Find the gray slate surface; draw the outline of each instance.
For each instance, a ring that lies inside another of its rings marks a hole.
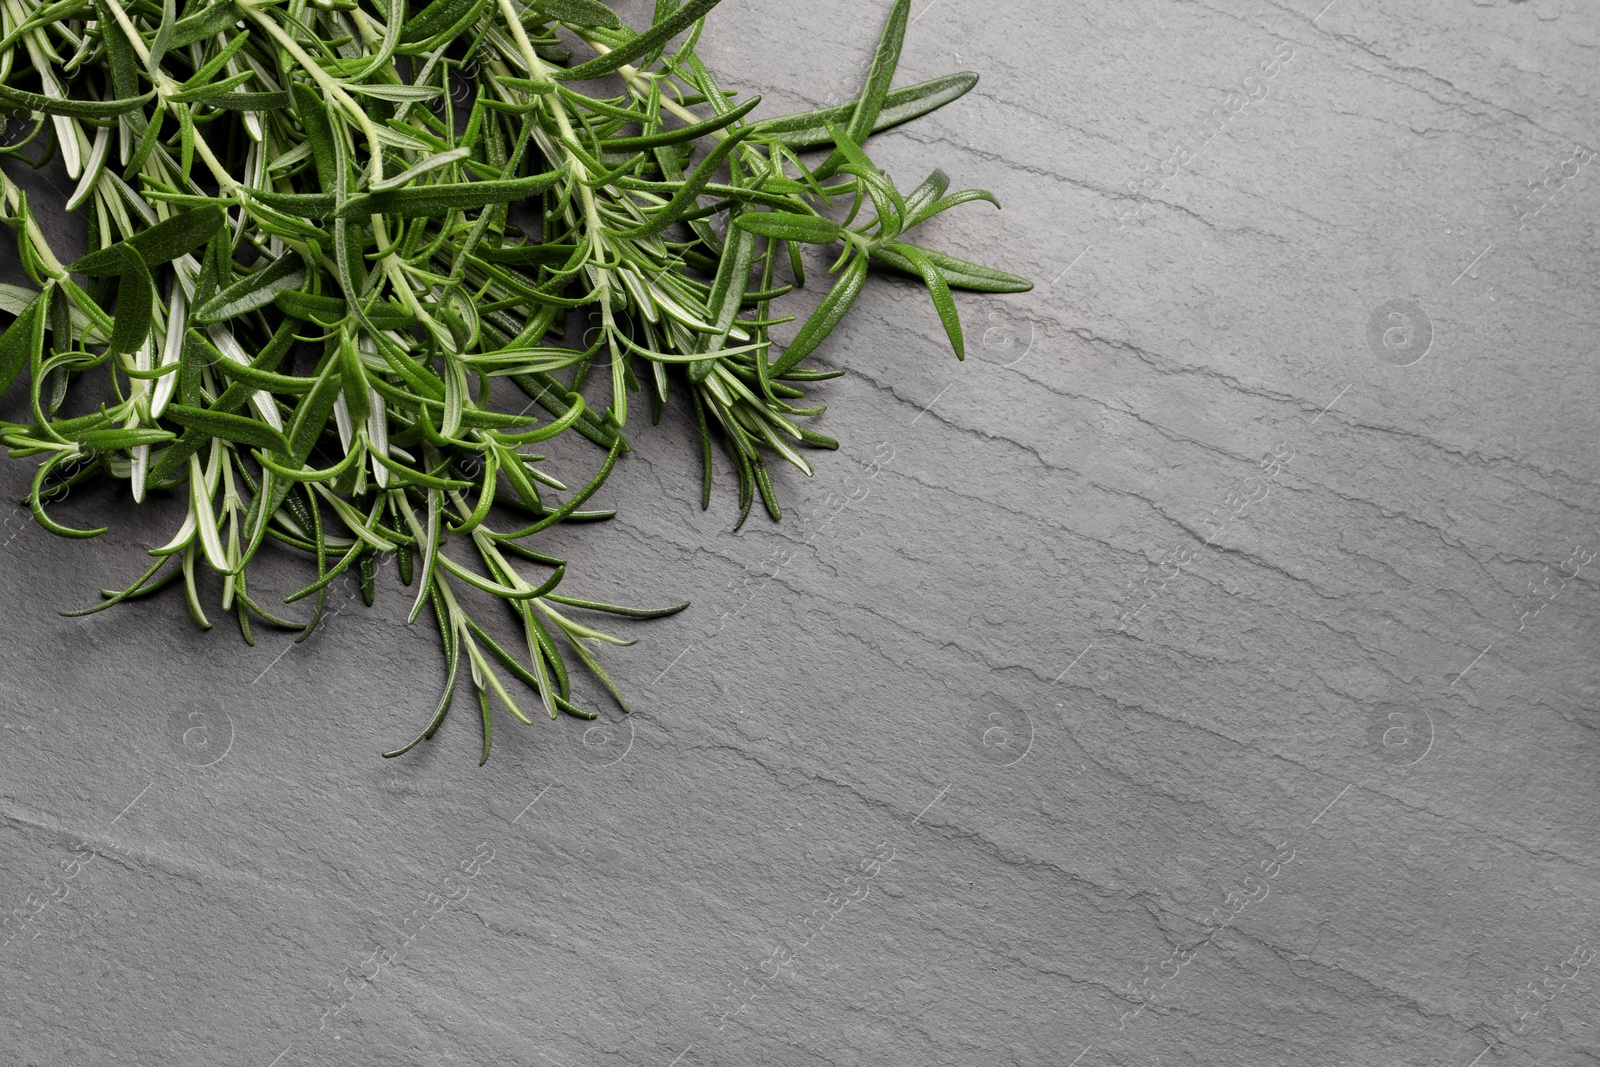
[[[467,701],[433,744],[401,762],[376,757],[417,729],[442,678],[431,635],[402,628],[408,599],[388,572],[376,610],[344,609],[310,642],[194,630],[174,599],[76,621],[55,615],[129,575],[169,517],[133,517],[96,547],[56,540],[9,510],[0,580],[0,906],[32,916],[0,951],[0,1064],[535,1065],[894,1064],[991,1065],[1349,1064],[1554,1067],[1600,1062],[1596,637],[1600,637],[1595,382],[1600,14],[1585,0],[992,3],[934,0],[916,14],[901,81],[970,68],[984,81],[960,104],[875,140],[879,160],[909,186],[935,164],[1006,204],[945,215],[932,240],[1030,273],[1032,294],[962,300],[972,353],[957,365],[915,286],[875,284],[824,353],[849,375],[826,385],[825,429],[847,443],[810,478],[782,474],[789,515],[733,533],[728,471],[709,515],[697,510],[693,450],[680,420],[648,432],[604,493],[621,518],[561,535],[575,591],[651,604],[692,597],[682,616],[628,629],[642,643],[608,658],[641,710],[498,731],[490,765],[476,768],[477,726]],[[728,83],[766,94],[769,114],[849,97],[883,17],[879,5],[728,3],[714,14],[702,51]],[[15,500],[28,467],[5,462],[0,487]]]

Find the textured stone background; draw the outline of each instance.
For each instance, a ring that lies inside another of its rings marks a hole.
[[[963,298],[971,356],[954,362],[923,293],[894,279],[871,286],[823,356],[850,373],[822,387],[842,452],[820,457],[816,477],[780,476],[790,514],[732,533],[729,471],[706,515],[682,421],[647,431],[605,493],[620,519],[559,534],[576,592],[648,603],[694,599],[682,616],[628,628],[642,643],[609,657],[639,712],[503,729],[483,770],[469,701],[430,746],[399,762],[376,756],[418,728],[442,679],[431,634],[402,628],[408,599],[389,572],[376,610],[343,609],[307,644],[268,631],[248,649],[227,622],[198,632],[173,598],[75,621],[55,614],[128,577],[171,516],[131,518],[97,546],[55,540],[9,509],[0,582],[0,906],[26,916],[0,954],[0,1060],[7,1064],[541,1064],[1356,1065],[1571,1065],[1600,1062],[1596,839],[1600,835],[1595,373],[1600,15],[1590,0],[919,2],[900,81],[968,68],[984,80],[959,104],[874,140],[876,155],[909,188],[934,165],[1004,201],[942,216],[927,240],[1029,273],[1038,287],[1022,297]],[[702,50],[727,83],[767,94],[767,114],[849,97],[866,68],[881,4],[724,2]],[[1219,106],[1227,124],[1188,159],[1173,150]],[[0,488],[15,501],[28,467],[0,464]]]

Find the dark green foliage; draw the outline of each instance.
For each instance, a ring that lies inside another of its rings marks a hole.
[[[952,206],[993,197],[979,190],[951,194],[940,170],[906,196],[864,151],[870,135],[956,100],[977,81],[968,73],[892,89],[910,5],[895,0],[858,99],[837,107],[761,120],[717,84],[694,49],[716,0],[657,4],[657,23],[637,33],[598,0],[337,0],[57,0],[18,0],[0,101],[37,112],[35,133],[80,185],[60,206],[91,219],[91,252],[64,266],[47,245],[23,193],[0,173],[0,209],[36,289],[2,288],[0,303],[14,319],[0,337],[0,390],[26,397],[27,422],[0,422],[0,442],[41,462],[27,504],[45,527],[69,537],[95,536],[51,518],[46,506],[62,477],[124,479],[134,499],[177,493],[188,515],[147,572],[88,611],[143,597],[180,580],[191,616],[208,627],[199,579],[210,570],[249,641],[251,620],[310,634],[341,578],[372,602],[380,562],[392,555],[415,596],[411,620],[430,610],[446,657],[446,691],[414,746],[444,722],[464,660],[482,711],[487,758],[491,700],[531,723],[503,674],[532,689],[547,715],[595,716],[577,702],[569,666],[573,658],[623,703],[592,645],[630,643],[571,617],[579,611],[649,619],[683,608],[640,609],[559,593],[567,562],[533,547],[542,530],[611,514],[583,508],[626,454],[630,395],[647,390],[658,418],[677,394],[696,425],[708,506],[714,443],[721,441],[737,469],[741,524],[758,495],[773,518],[781,514],[768,464],[777,456],[810,473],[801,449],[838,446],[802,423],[823,409],[804,405],[805,387],[834,373],[800,366],[842,319],[877,263],[923,281],[958,357],[964,346],[952,289],[1022,292],[1026,280],[911,243],[907,232]],[[309,621],[271,615],[248,592],[251,565],[267,541],[307,554],[316,577],[287,601],[310,605]],[[802,246],[833,258],[825,296],[786,348],[773,342],[784,297],[804,284]],[[547,473],[529,447],[570,431],[602,449],[574,489]],[[60,415],[67,393],[93,371],[116,400],[72,418]],[[522,639],[516,651],[478,622],[468,603],[500,602]],[[508,409],[492,379],[507,378],[528,397]]]

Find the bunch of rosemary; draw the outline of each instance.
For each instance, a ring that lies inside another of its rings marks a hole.
[[[950,193],[939,170],[906,195],[862,150],[868,135],[958,99],[977,79],[965,73],[891,90],[909,3],[896,0],[859,98],[842,106],[763,120],[719,85],[694,50],[714,0],[658,0],[652,26],[636,33],[598,0],[184,0],[6,0],[0,7],[0,101],[32,115],[32,133],[5,153],[38,167],[57,155],[77,187],[61,207],[85,220],[89,253],[67,264],[54,255],[22,190],[0,173],[0,205],[34,287],[0,286],[0,309],[16,317],[0,338],[0,391],[24,380],[28,422],[0,422],[12,455],[43,457],[25,502],[45,528],[71,538],[100,534],[52,519],[46,505],[60,486],[102,476],[127,481],[133,500],[181,493],[187,515],[148,570],[88,612],[182,583],[193,619],[207,627],[199,577],[209,569],[248,641],[253,620],[311,633],[332,580],[356,567],[370,604],[377,554],[394,552],[403,582],[418,589],[410,620],[432,610],[449,675],[438,709],[407,750],[436,731],[449,711],[463,656],[480,702],[485,760],[491,740],[490,695],[527,723],[501,672],[530,686],[549,714],[596,715],[573,702],[569,654],[626,705],[589,643],[631,644],[574,618],[574,609],[650,618],[682,609],[640,610],[559,594],[566,561],[529,546],[542,529],[608,515],[582,509],[625,452],[630,394],[647,390],[657,419],[674,391],[686,398],[703,440],[704,508],[710,499],[713,436],[725,443],[738,472],[742,523],[757,493],[774,519],[780,514],[766,461],[775,455],[810,473],[802,448],[838,445],[795,421],[823,411],[803,405],[805,384],[831,375],[801,365],[850,308],[875,263],[922,279],[958,357],[964,350],[951,288],[1022,292],[1029,282],[907,241],[914,226],[985,191]],[[312,599],[310,619],[292,622],[251,596],[251,564],[268,542],[308,553],[317,577],[287,600]],[[776,304],[805,278],[801,245],[836,249],[827,296],[774,358],[770,328],[786,321]],[[605,455],[581,487],[570,490],[525,449],[570,431],[593,441]],[[464,605],[469,587],[500,599],[521,627],[524,653],[492,637]],[[583,392],[596,367],[611,379],[599,406]],[[493,379],[507,378],[532,401],[516,411]],[[573,345],[573,320],[598,323]]]

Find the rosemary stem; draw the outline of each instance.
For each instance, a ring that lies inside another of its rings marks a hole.
[[[594,195],[588,183],[589,174],[582,161],[563,151],[573,175],[589,226],[589,236],[598,259],[603,259],[603,251],[599,244],[603,239],[605,228],[600,219]],[[498,0],[499,7],[510,28],[515,42],[535,82],[552,82],[547,68],[534,49],[510,0]],[[551,116],[564,140],[576,143],[577,139],[565,107],[557,91],[540,95],[541,104]]]
[[[251,18],[291,54],[311,78],[357,122],[369,142],[373,181],[381,181],[384,175],[382,143],[372,122],[365,109],[355,102],[335,80],[289,35],[270,18],[257,9],[256,0],[233,0],[235,6]]]

